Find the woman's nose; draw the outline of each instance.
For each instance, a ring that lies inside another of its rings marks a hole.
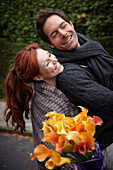
[[[56,64],[58,60],[55,58],[51,58],[51,59],[54,65],[55,64]]]

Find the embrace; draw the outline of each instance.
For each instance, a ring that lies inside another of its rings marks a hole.
[[[36,43],[32,44],[25,48],[16,55],[14,66],[7,76],[5,89],[6,91],[6,100],[7,108],[5,111],[6,123],[12,115],[12,125],[16,125],[15,130],[20,128],[22,133],[25,128],[25,122],[23,117],[24,111],[27,119],[30,109],[29,103],[31,100],[31,116],[33,131],[34,146],[35,146],[41,143],[42,133],[40,130],[42,127],[42,123],[45,119],[45,113],[53,111],[64,113],[68,116],[73,116],[79,113],[77,106],[80,105],[88,109],[90,116],[95,115],[100,117],[103,121],[102,126],[98,127],[95,136],[96,139],[99,143],[100,147],[104,154],[104,164],[105,170],[112,170],[113,168],[113,105],[113,59],[103,47],[98,42],[91,40],[84,35],[76,32],[72,23],[69,19],[61,10],[44,9],[38,14],[36,20],[36,30],[38,34],[42,39],[45,42],[52,48],[52,54],[42,49]],[[38,163],[39,170],[44,169],[43,163]],[[59,169],[74,169],[70,166],[68,167],[62,167]],[[34,84],[33,88],[27,84],[32,83]]]

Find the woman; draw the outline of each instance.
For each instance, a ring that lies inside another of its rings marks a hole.
[[[31,120],[32,120],[33,131],[34,145],[35,146],[41,143],[41,139],[43,136],[42,131],[39,130],[42,128],[42,121],[44,121],[46,117],[45,118],[45,113],[55,110],[55,111],[65,113],[67,117],[68,116],[72,116],[77,113],[77,110],[75,106],[71,103],[69,101],[66,97],[60,90],[55,87],[56,85],[56,76],[62,72],[64,68],[58,61],[55,56],[46,51],[42,50],[37,44],[33,44],[29,46],[24,48],[23,50],[19,52],[15,58],[15,62],[14,66],[11,70],[7,76],[6,81],[5,89],[6,93],[6,101],[7,107],[5,111],[6,120],[7,124],[11,116],[12,116],[12,124],[14,127],[16,123],[15,132],[19,127],[22,133],[25,129],[25,122],[23,116],[25,112],[25,117],[28,118],[29,110],[30,112],[30,107],[29,103],[32,98]],[[38,167],[40,170],[45,169],[44,164],[42,163],[38,163]],[[34,91],[31,86],[28,86],[28,83],[33,83],[34,81]],[[72,165],[71,164],[68,168],[64,167],[60,168],[63,169],[73,169]],[[44,143],[47,147],[52,148],[52,146],[48,144]]]

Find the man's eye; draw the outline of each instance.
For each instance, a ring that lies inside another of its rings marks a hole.
[[[57,32],[53,34],[53,38],[55,38],[57,36]]]
[[[66,26],[66,24],[64,24],[63,23],[62,28],[65,28]]]

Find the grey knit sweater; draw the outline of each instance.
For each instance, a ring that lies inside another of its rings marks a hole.
[[[31,116],[33,132],[34,147],[35,147],[40,144],[43,143],[50,149],[55,149],[48,143],[47,145],[47,142],[41,142],[41,138],[43,137],[42,131],[40,130],[42,127],[42,121],[44,121],[46,119],[45,114],[48,112],[52,111],[56,111],[60,113],[65,113],[66,116],[70,116],[71,117],[75,116],[78,112],[76,107],[71,103],[70,102],[64,94],[58,89],[57,88],[43,82],[36,82],[34,85],[34,91],[32,101],[32,105]],[[74,169],[73,165],[71,165],[69,167],[61,166],[63,167],[59,167],[54,169],[68,170],[72,170]],[[38,162],[38,170],[45,170],[44,163],[42,163]]]

